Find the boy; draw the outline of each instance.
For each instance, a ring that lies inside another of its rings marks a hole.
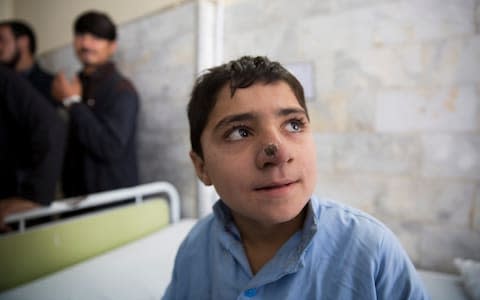
[[[215,205],[213,214],[198,222],[183,242],[177,254],[172,280],[163,299],[390,299],[428,299],[411,263],[392,233],[382,224],[366,214],[333,202],[320,200],[312,196],[316,180],[316,167],[315,146],[302,87],[295,77],[279,64],[264,57],[243,57],[237,60],[211,69],[197,80],[193,89],[188,109],[192,150],[190,154],[198,177],[207,185],[213,184],[221,198]]]

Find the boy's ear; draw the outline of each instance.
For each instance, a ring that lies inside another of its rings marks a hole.
[[[208,186],[212,185],[212,183],[205,168],[204,160],[198,154],[193,151],[190,151],[190,157],[195,168],[196,173],[198,177],[204,184]]]

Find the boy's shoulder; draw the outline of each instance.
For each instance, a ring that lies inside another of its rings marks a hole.
[[[313,196],[311,202],[312,208],[315,214],[317,221],[334,221],[339,222],[345,225],[370,226],[379,230],[384,230],[388,228],[380,221],[371,215],[363,211],[348,205],[326,198],[321,198]]]
[[[356,208],[325,198],[312,197],[311,205],[314,212],[316,225],[318,232],[317,236],[320,237],[326,236],[333,237],[338,241],[349,242],[353,242],[356,240],[361,240],[365,243],[370,245],[372,250],[383,244],[385,239],[390,240],[395,239],[393,232],[385,225],[374,217]]]

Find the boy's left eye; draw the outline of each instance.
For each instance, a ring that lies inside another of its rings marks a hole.
[[[302,121],[298,120],[291,120],[287,123],[286,128],[286,130],[290,132],[299,132],[303,129],[304,125],[304,124]]]

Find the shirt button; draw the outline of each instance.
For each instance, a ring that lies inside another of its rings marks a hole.
[[[253,288],[251,289],[249,289],[244,292],[244,295],[247,297],[251,298],[255,296],[257,292],[257,290]]]

